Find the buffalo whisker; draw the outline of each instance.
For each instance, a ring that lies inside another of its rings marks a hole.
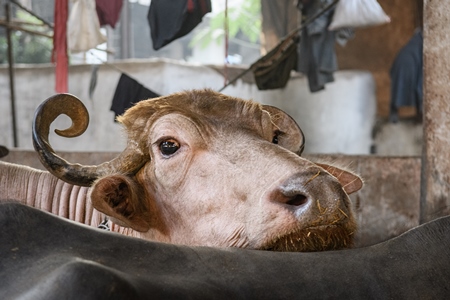
[[[318,176],[319,176],[320,172],[320,169],[317,173],[317,174],[314,175],[309,179],[308,180],[305,184],[305,185],[312,181],[313,180]]]
[[[324,214],[327,210],[327,209],[326,207],[323,211],[321,206],[319,200],[317,200],[317,204],[320,214]]]
[[[347,219],[348,217],[348,215],[343,211],[339,208],[338,209]]]

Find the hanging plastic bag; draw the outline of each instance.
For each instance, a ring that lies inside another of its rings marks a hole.
[[[331,30],[335,30],[343,28],[353,28],[373,26],[384,24],[390,22],[390,19],[376,0],[340,0],[337,4],[332,21],[328,29]]]

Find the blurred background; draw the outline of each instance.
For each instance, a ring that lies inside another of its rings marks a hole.
[[[85,151],[119,151],[123,148],[125,139],[116,133],[121,129],[107,130],[116,126],[110,106],[121,74],[126,74],[156,94],[163,95],[189,88],[209,88],[219,90],[272,49],[306,18],[296,0],[271,1],[267,0],[211,0],[211,9],[190,32],[157,50],[153,49],[149,21],[150,0],[123,0],[116,23],[101,26],[100,31],[107,41],[87,51],[69,53],[68,90],[83,100],[92,114],[90,128],[81,141],[73,142],[56,138],[55,149]],[[397,55],[421,26],[423,1],[379,0],[380,5],[391,21],[383,25],[352,29],[352,34],[342,43],[335,42],[332,49],[337,60],[337,69],[333,74],[334,79],[323,90],[311,92],[306,74],[292,70],[288,83],[282,88],[261,90],[257,87],[253,74],[249,72],[224,89],[223,93],[278,106],[293,116],[305,132],[307,138],[306,153],[374,154],[383,155],[420,155],[422,147],[422,133],[421,114],[415,105],[400,106],[396,112],[398,119],[392,122],[391,68]],[[0,109],[1,141],[5,146],[31,149],[30,124],[35,108],[45,99],[55,93],[55,64],[52,60],[54,18],[57,14],[54,0],[0,0]],[[8,69],[7,21],[5,8],[8,3],[10,8],[10,23],[13,60],[15,104],[14,113],[16,125],[13,126],[10,92],[11,73]],[[62,117],[54,126],[66,126],[67,121]],[[77,1],[68,1],[69,15]],[[170,24],[176,21],[169,18],[164,21]]]

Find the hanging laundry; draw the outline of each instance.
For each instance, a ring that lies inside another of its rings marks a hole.
[[[106,42],[106,38],[100,31],[100,25],[95,6],[95,0],[71,0],[73,3],[68,22],[68,46],[70,51],[74,53],[79,52],[84,52],[96,47],[98,45]]]
[[[120,13],[123,5],[123,0],[95,0],[96,4],[96,9],[98,17],[100,24],[100,26],[109,25],[114,29],[120,17]]]
[[[416,107],[416,112],[418,117],[422,117],[423,105],[423,39],[422,30],[418,29],[405,46],[398,53],[390,69],[391,85],[390,121],[394,123],[398,121],[398,108],[404,106],[412,106]]]
[[[54,16],[54,22],[55,20],[54,28],[53,43],[52,58],[52,62],[56,64],[55,73],[55,91],[58,93],[68,93],[68,64],[67,41],[67,29],[68,7],[68,0],[59,0],[55,1]]]
[[[115,91],[115,93],[112,101],[112,105],[110,110],[115,112],[116,117],[122,114],[129,108],[134,104],[140,101],[152,98],[159,97],[160,95],[148,89],[141,84],[137,81],[124,73],[122,73]]]
[[[295,32],[288,37],[284,39],[273,49],[268,53],[259,59],[253,64],[251,66],[258,89],[261,90],[284,88],[289,80],[291,72],[295,67],[297,63],[297,53],[298,33]]]
[[[316,92],[324,89],[326,83],[333,82],[334,78],[333,74],[338,68],[336,55],[334,50],[335,36],[335,32],[327,30],[335,10],[331,9],[316,19],[302,30],[300,40],[298,47],[297,71],[306,75],[308,79],[309,88],[311,92]],[[308,19],[321,11],[323,7],[333,2],[332,0],[318,0],[316,1],[299,1],[299,8],[304,16]]]
[[[151,36],[154,50],[160,49],[174,40],[186,35],[190,32],[201,22],[203,17],[206,13],[211,12],[211,0],[152,0],[150,6],[147,17],[151,31]]]

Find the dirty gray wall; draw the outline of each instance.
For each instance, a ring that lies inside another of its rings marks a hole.
[[[277,106],[289,113],[301,126],[306,136],[307,142],[305,151],[311,153],[327,153],[368,154],[372,143],[371,134],[376,112],[376,103],[373,77],[368,72],[352,71],[335,72],[336,81],[326,86],[326,90],[313,94],[309,92],[306,78],[299,76],[293,77],[286,88],[269,91],[259,91],[255,85],[240,80],[234,85],[230,86],[223,91],[226,94]],[[106,65],[101,65],[98,74],[97,84],[92,100],[88,95],[91,68],[88,64],[71,66],[69,72],[69,92],[80,98],[86,106],[90,114],[91,124],[83,136],[73,139],[64,139],[51,134],[50,141],[56,150],[75,151],[121,151],[125,145],[125,138],[119,125],[113,122],[114,116],[110,110],[111,102],[120,74],[118,68],[136,79],[150,89],[162,95],[194,88],[209,88],[217,90],[223,86],[224,78],[215,69],[204,66],[165,60],[141,60],[115,63],[116,68]],[[31,124],[35,109],[44,100],[54,94],[54,68],[48,65],[32,66],[17,66],[15,71],[19,149],[32,149],[31,134]],[[12,132],[8,74],[6,67],[0,67],[0,144],[12,147]],[[69,119],[63,116],[58,119],[53,127],[62,129],[70,125]]]

